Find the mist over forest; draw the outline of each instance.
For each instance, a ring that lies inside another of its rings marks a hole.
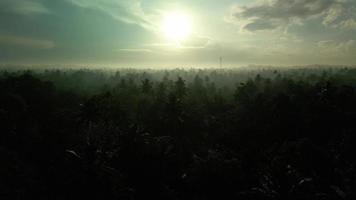
[[[355,174],[356,112],[356,67],[315,67],[276,68],[258,67],[231,69],[123,69],[119,70],[79,69],[1,70],[0,75],[0,160],[0,198],[5,199],[95,199],[224,199],[354,199],[356,194]]]

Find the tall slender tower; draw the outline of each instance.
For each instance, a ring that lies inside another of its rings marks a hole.
[[[219,59],[220,63],[220,68],[222,68],[222,66],[223,62],[222,64],[223,60],[221,56]]]

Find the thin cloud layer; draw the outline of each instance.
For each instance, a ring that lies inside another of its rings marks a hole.
[[[152,30],[154,28],[154,24],[149,20],[149,16],[145,13],[141,5],[141,2],[137,0],[124,1],[106,0],[99,1],[95,0],[66,0],[69,2],[77,6],[84,8],[102,11],[108,15],[109,15],[115,19],[125,23],[138,25],[146,29]]]
[[[353,53],[356,49],[356,40],[351,40],[340,42],[339,42],[332,40],[328,40],[324,41],[321,41],[317,43],[317,45],[319,48],[320,52],[327,55],[328,56],[332,55],[335,56],[339,56],[350,55],[350,53]]]
[[[230,20],[240,25],[242,29],[253,32],[253,31],[270,30],[281,28],[285,28],[290,25],[297,24],[303,24],[306,20],[313,19],[321,19],[323,24],[326,26],[334,27],[351,28],[351,29],[356,27],[356,15],[354,14],[356,10],[356,3],[351,0],[271,0],[269,1],[260,1],[256,3],[245,6],[234,6],[231,12]]]
[[[51,11],[47,8],[40,2],[36,0],[1,0],[0,3],[0,12],[16,14],[23,15],[30,15],[49,14],[50,12]]]
[[[52,41],[48,40],[36,39],[25,37],[16,36],[10,35],[0,35],[0,46],[5,45],[15,46],[26,47],[41,49],[50,49],[55,47],[55,43]]]

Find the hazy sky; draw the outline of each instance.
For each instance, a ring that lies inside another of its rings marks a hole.
[[[356,0],[176,0],[14,0],[0,0],[0,63],[39,64],[79,64],[133,66],[217,66],[220,55],[224,58],[224,65],[229,66],[251,64],[296,65],[313,64],[339,64],[356,65]],[[168,39],[162,32],[162,23],[167,15],[176,12],[182,13],[189,18],[191,26],[191,34],[179,43]]]

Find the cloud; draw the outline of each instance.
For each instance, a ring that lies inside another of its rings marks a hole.
[[[332,40],[328,40],[324,41],[319,41],[317,44],[318,47],[320,51],[320,53],[330,56],[350,55],[356,52],[356,42],[355,40],[351,40],[340,42],[339,42]]]
[[[135,53],[150,53],[153,51],[149,49],[144,49],[134,48],[132,49],[120,49],[116,51],[122,52]]]
[[[181,48],[185,48],[198,49],[205,48],[210,44],[212,43],[212,39],[208,37],[200,36],[193,36],[181,42],[179,45]]]
[[[339,2],[341,3],[334,4],[325,14],[325,16],[323,20],[323,25],[328,26],[336,28],[351,29],[355,29],[356,31],[356,2],[343,2],[345,3]]]
[[[129,24],[135,24],[140,26],[146,29],[150,29],[150,30],[154,29],[154,23],[148,18],[150,18],[144,11],[141,5],[140,1],[136,0],[125,1],[115,0],[100,0],[102,1],[94,0],[66,0],[69,2],[77,6],[84,8],[102,11],[113,18],[119,21]]]
[[[244,29],[246,29],[250,31],[267,30],[273,29],[277,28],[280,24],[278,21],[272,20],[267,21],[265,20],[259,19],[255,19],[254,22],[246,24],[244,27]]]
[[[34,48],[41,49],[50,49],[55,47],[55,43],[53,41],[47,40],[36,39],[24,37],[5,35],[0,35],[0,46],[4,45],[9,46],[18,46]]]
[[[206,36],[202,36],[194,35],[182,41],[178,42],[155,43],[143,44],[142,46],[151,50],[151,52],[160,52],[175,51],[173,52],[179,51],[183,49],[205,49],[212,46],[214,44],[213,39],[210,38]]]
[[[0,12],[11,13],[22,15],[32,15],[49,14],[50,12],[45,6],[38,1],[34,0],[1,0],[0,3]]]
[[[306,20],[313,19],[322,19],[322,21],[325,26],[349,28],[353,28],[356,27],[356,14],[354,14],[356,10],[356,3],[352,0],[269,0],[266,0],[245,6],[234,6],[231,11],[227,19],[230,22],[240,25],[242,29],[252,32],[256,31],[271,30],[280,28],[282,29],[286,28],[290,25],[297,24],[303,24]]]

